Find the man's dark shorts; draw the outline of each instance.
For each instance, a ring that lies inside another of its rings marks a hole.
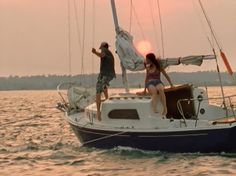
[[[114,75],[103,75],[99,74],[98,79],[96,85],[96,93],[102,93],[104,90],[105,89],[109,86],[109,82],[116,76]]]

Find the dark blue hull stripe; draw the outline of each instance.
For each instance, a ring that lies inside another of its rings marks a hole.
[[[212,129],[206,130],[179,131],[157,132],[144,132],[118,131],[114,131],[91,129],[84,127],[80,127],[73,124],[70,124],[77,137],[78,137],[82,144],[89,147],[108,148],[119,146],[126,146],[140,149],[149,150],[157,150],[171,152],[229,152],[236,152],[236,126],[231,128]]]

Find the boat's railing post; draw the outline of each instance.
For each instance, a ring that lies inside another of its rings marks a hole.
[[[198,118],[200,110],[200,106],[201,102],[199,101],[198,100],[198,105],[196,117],[195,124],[195,128],[197,126]]]
[[[206,93],[207,97],[209,97],[208,94],[209,96],[208,89],[208,88],[205,84]]]
[[[93,113],[89,113],[89,120],[92,125],[93,123]]]
[[[232,103],[231,98],[232,97],[228,97],[229,101],[229,104],[233,115],[235,118],[234,105]]]

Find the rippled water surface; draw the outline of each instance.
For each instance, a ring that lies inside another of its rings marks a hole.
[[[69,176],[73,175],[80,176],[155,176],[163,175],[174,176],[190,176],[194,175],[198,176],[225,175],[236,175],[236,154],[229,154],[225,153],[217,154],[201,154],[197,153],[191,154],[176,154],[157,152],[150,152],[128,148],[120,147],[108,150],[81,147],[79,142],[70,128],[63,116],[63,113],[59,112],[55,107],[60,98],[55,91],[9,91],[7,92],[0,92],[0,176],[21,175],[41,176],[44,175]],[[208,88],[209,95],[217,96],[221,91],[217,88]],[[236,87],[226,87],[226,95],[236,94]]]

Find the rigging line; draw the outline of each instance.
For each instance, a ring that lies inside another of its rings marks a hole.
[[[202,3],[201,0],[198,0],[201,8],[202,10],[206,20],[208,24],[214,39],[220,51],[221,49],[222,51],[222,48],[219,43],[217,39],[216,35],[214,31],[210,21],[207,15]]]
[[[145,40],[146,39],[144,33],[140,22],[135,8],[133,4],[132,9],[133,7],[134,14],[136,18],[137,22],[141,32],[142,38]]]
[[[82,84],[83,79],[83,68],[82,70],[83,66],[83,61],[84,53],[83,55],[84,49],[83,45],[84,46],[83,42],[81,45],[80,29],[79,22],[79,13],[78,8],[79,4],[78,6],[79,3],[76,3],[79,1],[75,0],[74,1],[74,10],[75,18],[77,33],[77,38],[79,46],[79,47],[81,54],[79,54],[79,57],[81,57],[81,74],[82,76],[79,77],[79,84]],[[84,35],[84,28],[82,32],[83,37]],[[84,40],[84,38],[82,38],[82,43]]]
[[[207,39],[207,40],[209,43],[212,49],[216,48],[214,46],[214,40],[211,33],[211,40],[206,29],[203,21],[197,7],[196,8],[196,3],[195,5],[194,0],[192,0],[193,8],[194,8],[196,13],[198,17],[203,30],[203,32],[205,35]]]
[[[165,49],[164,45],[164,41],[163,28],[162,20],[161,11],[159,0],[157,0],[157,3],[159,16],[160,21],[159,19],[160,24],[161,36],[162,49],[162,53],[163,57],[162,55],[163,59],[165,56],[165,52],[164,47]]]
[[[68,15],[67,13],[68,17],[67,15],[68,25],[68,51],[69,63],[68,62],[69,66],[68,64],[69,70],[69,74],[70,80],[71,82],[71,69],[72,71],[71,66],[71,20],[70,15],[71,9],[70,4],[70,0],[68,0],[67,3],[67,11]]]
[[[206,37],[207,37],[209,44],[210,44],[214,55],[216,56],[216,54],[214,46],[214,42],[213,38],[214,38],[216,43],[220,50],[221,50],[218,42],[216,38],[215,39],[215,34],[212,27],[210,22],[207,16],[205,9],[204,9],[202,4],[200,0],[199,1],[199,2],[201,9],[208,24],[210,28],[211,32],[212,42],[209,37],[209,35],[208,37],[206,33]],[[215,58],[217,72],[220,83],[221,96],[222,94],[224,108],[227,109],[226,107],[225,101],[225,97],[224,90],[222,84],[222,78],[221,78],[219,66],[217,57],[215,57],[216,59]],[[205,32],[206,32],[206,29],[204,27],[203,22],[200,17],[200,19],[201,23]],[[227,110],[226,111],[226,115],[228,115],[228,114]]]
[[[156,23],[155,23],[153,10],[152,7],[153,7],[150,0],[149,1],[149,6],[151,10],[150,12],[151,12],[152,21],[154,30],[154,32],[156,43],[157,47],[156,45],[157,48],[156,48],[158,51],[158,36],[156,31],[157,31]]]
[[[95,44],[95,16],[96,12],[95,9],[96,11],[95,6],[96,8],[95,4],[95,0],[93,0],[92,3],[92,46],[96,45]],[[94,54],[90,53],[92,54],[92,85],[96,84],[95,83],[94,74]]]
[[[74,0],[74,5],[75,17],[77,32],[77,38],[79,46],[80,52],[82,49],[80,35],[80,34],[79,19],[77,13],[78,15],[78,10],[77,5],[78,7],[77,0]]]
[[[86,141],[82,143],[83,146],[88,144],[93,143],[98,141],[103,140],[114,137],[125,134],[126,133],[128,132],[126,131],[122,131],[114,134],[108,135],[105,134],[103,137],[99,137],[91,140]],[[104,134],[95,133],[94,134],[102,135]]]
[[[234,80],[233,73],[233,72],[229,63],[226,56],[223,51],[221,46],[220,46],[219,42],[216,37],[216,35],[211,24],[209,19],[204,8],[202,2],[201,4],[201,0],[199,0],[199,4],[200,4],[202,10],[208,24],[211,31],[213,37],[220,51],[220,54],[223,61],[225,65],[228,72],[232,77]]]
[[[212,32],[210,37],[207,35],[207,31],[202,20],[200,16],[201,16],[198,12],[193,0],[192,0],[193,6],[195,8],[195,12],[196,11],[202,26],[203,30],[210,45],[212,49],[214,55],[216,56],[215,48],[214,44],[214,40]],[[220,83],[221,84],[222,84],[222,80],[221,78],[219,66],[218,61],[219,60],[215,59],[216,65],[216,67]],[[221,92],[223,99],[223,103],[224,107],[225,105],[224,101],[225,102],[224,94],[222,86],[221,87]],[[211,39],[209,38],[211,37]]]
[[[130,18],[129,29],[129,33],[131,33],[132,27],[131,29],[132,25],[132,13],[133,15],[132,10],[133,2],[134,1],[130,0]]]
[[[84,0],[83,7],[83,36],[82,43],[82,47],[81,56],[82,54],[81,63],[81,76],[83,77],[81,77],[83,81],[85,81],[84,70],[84,52],[85,38],[85,23],[86,25],[85,21],[86,7],[86,1]]]

